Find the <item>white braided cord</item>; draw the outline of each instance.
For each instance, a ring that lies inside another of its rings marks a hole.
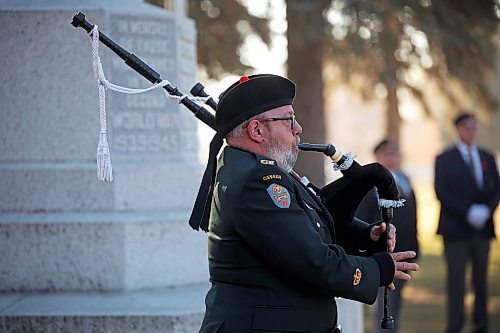
[[[99,87],[99,99],[100,121],[100,126],[99,141],[97,149],[97,178],[101,181],[113,181],[112,169],[109,146],[107,139],[107,126],[106,121],[105,98],[105,87],[104,75],[98,52],[99,38],[99,32],[97,26],[95,26],[92,32],[91,41],[92,45],[93,67],[94,75]]]

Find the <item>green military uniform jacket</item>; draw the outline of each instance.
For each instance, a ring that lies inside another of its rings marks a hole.
[[[208,251],[210,276],[212,287],[206,297],[206,312],[200,332],[310,332],[327,333],[337,321],[335,297],[341,297],[367,303],[374,303],[380,283],[380,268],[375,259],[347,254],[344,249],[335,243],[333,220],[321,202],[297,181],[268,158],[227,146],[219,157],[210,218]],[[360,227],[358,222],[358,244],[362,238],[368,242],[370,226]]]

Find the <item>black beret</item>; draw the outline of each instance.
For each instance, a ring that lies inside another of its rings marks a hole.
[[[454,119],[455,126],[458,126],[466,120],[470,119],[471,118],[475,118],[473,114],[465,112],[462,113],[461,113]]]
[[[228,133],[238,125],[256,115],[275,108],[287,105],[291,105],[295,96],[295,84],[291,81],[280,76],[269,74],[258,74],[260,75],[245,76],[233,84],[220,95],[215,118],[215,125],[218,132],[224,135]]]

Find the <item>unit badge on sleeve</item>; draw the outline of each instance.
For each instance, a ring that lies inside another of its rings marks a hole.
[[[355,286],[359,285],[362,275],[362,271],[358,268],[356,268],[355,273],[353,276],[353,285]]]
[[[270,185],[269,185],[267,189],[267,192],[270,197],[274,203],[278,208],[289,208],[291,204],[291,197],[287,189],[284,187],[280,185],[274,183]]]

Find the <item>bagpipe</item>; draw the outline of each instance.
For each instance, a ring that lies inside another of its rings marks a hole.
[[[366,194],[375,187],[379,197],[378,203],[381,210],[381,219],[387,223],[387,233],[393,217],[393,208],[402,206],[405,200],[399,198],[398,190],[394,179],[390,171],[379,163],[373,163],[365,165],[361,165],[355,161],[351,154],[345,154],[338,150],[332,144],[322,144],[300,143],[298,148],[303,151],[321,152],[330,158],[333,163],[333,169],[341,171],[344,176],[321,188],[317,188],[304,177],[300,177],[295,171],[291,170],[291,175],[319,197],[331,214],[337,227],[341,233],[346,231],[354,218],[357,208]],[[200,100],[215,111],[217,110],[217,101],[206,93],[202,84],[198,83],[189,91],[193,97],[185,95],[167,81],[161,79],[160,75],[137,56],[127,51],[113,41],[85,19],[85,15],[80,12],[73,17],[71,24],[76,28],[80,27],[86,30],[89,35],[97,34],[99,40],[124,61],[130,67],[149,81],[166,90],[168,96],[176,99],[204,123],[215,130],[215,115],[199,104]],[[388,315],[387,302],[387,287],[386,290],[384,308],[384,316],[381,323],[382,328],[394,328],[394,319]]]

